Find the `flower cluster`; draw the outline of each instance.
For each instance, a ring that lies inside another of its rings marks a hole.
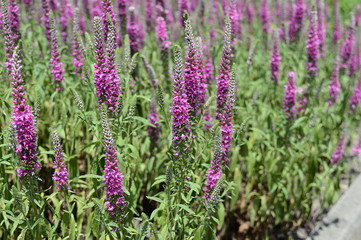
[[[73,64],[75,68],[75,73],[81,73],[83,63],[84,59],[80,46],[77,33],[79,32],[79,17],[78,19],[79,13],[77,9],[74,16],[73,25],[73,45],[72,52],[73,60]]]
[[[328,101],[329,105],[331,106],[337,101],[340,90],[339,71],[340,67],[338,53],[337,54],[335,58],[333,70],[329,87],[329,94],[330,98]]]
[[[143,44],[143,38],[140,26],[135,15],[135,9],[132,5],[130,8],[129,6],[129,21],[127,29],[129,37],[131,50],[132,54],[139,52]]]
[[[349,102],[350,106],[350,113],[354,113],[357,108],[357,107],[361,100],[361,76],[360,76],[357,84],[355,85],[353,95],[351,97]]]
[[[294,40],[296,40],[298,37],[302,29],[304,18],[304,16],[306,12],[306,7],[304,1],[305,0],[297,0],[297,2],[295,12],[292,21],[290,22],[289,29],[289,39]]]
[[[59,137],[56,131],[54,130],[52,134],[52,139],[54,150],[54,157],[55,159],[53,169],[54,167],[55,171],[53,175],[53,180],[58,183],[58,187],[57,185],[58,190],[63,190],[68,189],[68,177],[69,173],[67,169],[64,161],[62,147],[60,143]]]
[[[199,101],[200,79],[200,59],[198,54],[191,24],[189,20],[187,12],[185,12],[185,37],[187,42],[187,46],[188,46],[186,55],[184,72],[185,84],[186,94],[188,99],[188,103],[190,107],[190,114],[193,118],[197,114],[199,107]]]
[[[306,47],[307,49],[307,56],[308,60],[306,64],[306,67],[308,71],[309,76],[311,79],[318,75],[318,68],[319,48],[318,30],[317,11],[315,7],[314,7],[311,12],[310,26],[309,29],[307,43]]]
[[[190,131],[190,123],[188,110],[189,106],[185,88],[185,84],[181,52],[178,46],[174,49],[174,77],[173,81],[174,86],[173,93],[173,101],[171,110],[173,121],[173,125],[172,129],[173,135],[173,142],[175,146],[184,145],[187,138],[188,138]],[[176,152],[175,154],[177,155],[181,154]]]
[[[148,135],[150,139],[153,146],[157,146],[158,141],[160,136],[160,126],[158,122],[160,118],[159,117],[156,106],[156,102],[153,98],[150,104],[150,111],[148,117],[148,121],[155,126],[149,126],[148,129]]]
[[[288,82],[286,86],[285,87],[284,93],[283,106],[285,114],[291,119],[293,119],[296,113],[296,108],[295,110],[297,96],[296,91],[296,73],[292,72],[291,72],[289,73],[288,74]]]
[[[168,34],[167,31],[167,27],[164,18],[160,16],[156,20],[156,31],[159,43],[159,46],[161,50],[166,50],[170,48],[171,43],[169,40]]]
[[[215,188],[223,173],[221,167],[222,167],[221,163],[223,154],[222,153],[222,144],[220,139],[218,138],[215,143],[215,150],[214,154],[209,170],[208,170],[206,178],[207,178],[204,190],[205,194],[205,200],[208,202],[210,199],[211,195]]]
[[[282,58],[280,54],[279,48],[278,45],[278,37],[275,37],[273,47],[273,51],[271,57],[270,63],[271,75],[271,80],[276,83],[280,82],[279,81],[280,67],[280,65]]]
[[[230,68],[231,70],[231,60],[232,56],[231,49],[231,27],[230,22],[228,17],[225,24],[224,43],[223,50],[220,67],[219,73],[217,81],[217,107],[216,118],[219,119],[222,114],[227,97],[228,93],[229,83],[231,73]]]
[[[46,37],[49,42],[51,41],[51,28],[50,13],[50,9],[48,0],[42,0],[42,6],[44,13],[43,17],[42,15],[42,20],[44,24],[45,29],[45,33]]]
[[[345,138],[344,133],[342,133],[335,150],[334,151],[331,158],[331,162],[332,164],[336,164],[338,163],[340,159],[342,159],[344,152],[346,141],[345,143]]]
[[[41,166],[38,162],[37,153],[37,140],[35,128],[35,118],[31,111],[29,106],[25,104],[21,104],[15,107],[12,119],[13,120],[12,125],[15,130],[16,134],[16,152],[19,157],[20,162],[17,171],[17,175],[21,178],[29,177],[36,173],[37,170],[41,168]]]
[[[105,111],[103,111],[101,117],[101,121],[102,125],[104,142],[105,148],[105,159],[104,178],[106,190],[106,200],[105,204],[109,213],[111,218],[116,219],[114,220],[119,221],[119,217],[123,214],[126,203],[124,196],[123,183],[123,176],[119,169],[118,164],[117,153],[115,145],[107,116]]]
[[[63,81],[64,83],[64,76],[65,70],[61,67],[63,67],[63,63],[61,61],[60,57],[60,53],[58,49],[58,33],[56,29],[54,19],[51,19],[51,55],[50,62],[51,72],[53,79],[53,80],[56,85],[56,90],[62,90],[61,86],[60,86]]]
[[[10,76],[12,80],[11,84],[12,86],[13,105],[13,109],[22,104],[25,104],[27,99],[25,97],[25,93],[23,76],[22,71],[22,62],[18,52],[18,48],[17,47],[14,51],[12,59],[11,70]]]
[[[342,58],[341,66],[342,68],[346,68],[348,65],[351,58],[355,43],[355,36],[354,19],[352,18],[351,24],[349,28],[347,39],[341,44],[341,60]]]
[[[11,29],[7,1],[2,1],[2,24],[4,41],[6,58],[5,65],[7,68],[9,74],[11,72],[11,68],[12,66],[11,61],[13,53],[14,45],[13,33]]]
[[[271,25],[270,18],[270,12],[267,4],[267,0],[263,0],[262,2],[261,9],[261,20],[263,32],[266,36],[269,33],[270,29],[270,23]]]

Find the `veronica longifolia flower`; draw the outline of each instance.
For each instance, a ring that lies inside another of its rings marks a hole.
[[[350,113],[354,113],[357,108],[357,107],[361,100],[361,74],[360,76],[357,84],[355,85],[353,94],[349,102],[350,106]]]
[[[333,2],[334,6],[334,20],[333,37],[333,42],[337,43],[341,38],[342,33],[341,26],[341,18],[339,6],[339,2],[340,1],[336,0]]]
[[[338,163],[340,159],[342,159],[344,152],[346,142],[345,141],[344,133],[342,133],[335,150],[334,151],[331,158],[331,162],[332,164],[336,164]]]
[[[231,60],[232,56],[231,49],[231,27],[230,22],[228,17],[226,20],[224,38],[224,43],[223,50],[220,67],[219,73],[217,81],[217,109],[216,118],[219,119],[223,111],[225,103],[227,98],[229,86],[229,82],[231,73],[230,68],[231,70]]]
[[[351,24],[349,27],[348,35],[346,40],[341,44],[341,58],[342,62],[341,63],[341,67],[346,68],[348,65],[352,55],[354,49],[355,41],[355,35],[354,18],[352,18]]]
[[[42,7],[44,12],[42,18],[42,20],[44,24],[45,29],[45,33],[46,37],[49,42],[51,41],[51,28],[50,13],[50,9],[48,0],[42,0]]]
[[[280,66],[280,65],[282,58],[280,54],[278,43],[278,36],[277,36],[274,38],[273,51],[271,57],[270,63],[271,75],[271,79],[273,82],[277,83],[279,82]],[[275,34],[277,35],[279,34]]]
[[[305,0],[297,0],[296,8],[295,11],[294,16],[290,24],[289,29],[289,38],[292,40],[298,39],[298,37],[302,29],[304,18],[305,13],[306,11],[306,7],[304,1]]]
[[[73,64],[75,68],[75,73],[81,73],[83,63],[84,59],[80,46],[77,34],[79,31],[79,21],[78,14],[79,14],[78,10],[76,10],[73,23],[73,47],[72,52],[73,60]]]
[[[194,117],[197,114],[199,106],[199,100],[200,78],[200,61],[199,56],[197,52],[195,41],[191,24],[188,18],[188,14],[185,12],[185,36],[187,43],[188,48],[187,49],[185,64],[184,72],[185,82],[185,87],[189,105],[190,107],[190,115]]]
[[[120,221],[119,220],[124,211],[124,207],[126,206],[126,202],[124,197],[123,182],[123,176],[119,169],[118,164],[117,152],[115,145],[107,116],[105,111],[103,111],[101,117],[101,121],[102,125],[104,142],[105,148],[105,161],[104,178],[106,190],[106,200],[105,204],[110,215],[110,217],[116,221]]]
[[[136,53],[137,51],[138,53],[141,48],[143,43],[143,38],[141,29],[140,25],[135,16],[135,9],[133,6],[129,7],[129,15],[130,15],[127,29],[129,37],[131,50],[132,54]]]
[[[60,53],[58,49],[58,40],[57,31],[55,27],[55,23],[54,19],[52,19],[51,30],[51,56],[50,63],[51,71],[54,83],[56,84],[56,90],[62,90],[61,85],[62,82],[64,82],[64,76],[65,70],[61,67],[63,67],[63,63],[61,61],[60,57]]]
[[[8,5],[6,0],[2,0],[2,22],[3,22],[2,26],[3,30],[3,34],[5,49],[5,53],[6,59],[5,64],[6,68],[7,66],[8,74],[10,74],[12,65],[11,62],[14,47],[15,47],[12,30],[11,31],[10,22],[8,9]]]
[[[285,87],[284,93],[283,106],[285,114],[291,119],[293,119],[294,118],[296,113],[296,109],[295,109],[297,97],[296,90],[296,75],[294,72],[290,72],[289,74],[288,72],[288,81],[286,86]]]
[[[69,174],[64,161],[62,147],[60,143],[59,137],[56,131],[54,129],[52,136],[53,145],[54,149],[54,157],[55,159],[53,168],[54,167],[55,171],[53,175],[53,179],[56,183],[57,181],[58,187],[57,185],[58,190],[64,190],[69,188],[68,185],[68,176]]]
[[[206,183],[204,191],[205,193],[205,200],[209,202],[212,193],[217,183],[220,179],[223,173],[221,168],[222,166],[221,161],[222,163],[222,155],[223,157],[222,150],[222,144],[220,139],[218,138],[215,143],[215,150],[214,154],[209,170],[208,170]]]
[[[330,98],[328,102],[331,106],[337,101],[340,90],[339,74],[340,64],[339,66],[339,61],[338,52],[337,51],[334,63],[334,66],[329,87],[329,94]]]
[[[189,136],[190,130],[190,123],[188,110],[189,106],[186,93],[184,76],[181,52],[179,47],[177,46],[174,51],[174,78],[173,83],[174,87],[173,92],[173,99],[171,111],[172,115],[173,123],[172,129],[173,137],[173,143],[175,146],[175,158],[182,154],[185,149],[186,142]]]
[[[313,78],[318,75],[318,68],[319,48],[318,30],[317,11],[315,7],[312,8],[311,15],[310,24],[306,48],[307,48],[307,56],[308,60],[306,64],[306,65],[308,72],[310,78]]]

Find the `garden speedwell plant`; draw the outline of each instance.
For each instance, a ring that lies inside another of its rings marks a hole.
[[[101,0],[40,0],[2,0],[0,23],[2,50],[0,54],[2,79],[0,86],[0,239],[286,239],[296,230],[308,226],[339,198],[341,176],[350,177],[352,163],[361,152],[360,111],[358,106],[361,100],[361,6],[349,1],[299,0],[295,1],[197,0]]]

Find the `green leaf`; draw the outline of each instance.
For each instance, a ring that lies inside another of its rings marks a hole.
[[[195,213],[192,209],[187,206],[183,204],[177,204],[175,205],[181,208],[187,212],[193,215],[195,215]]]

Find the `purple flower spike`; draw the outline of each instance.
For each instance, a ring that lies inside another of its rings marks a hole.
[[[355,30],[354,19],[353,16],[351,20],[351,24],[349,27],[347,39],[341,44],[341,61],[342,59],[341,66],[343,68],[347,68],[353,52],[355,43]]]
[[[104,31],[105,36],[109,35],[108,34],[108,19],[107,15],[109,14],[111,21],[114,27],[116,23],[115,18],[115,14],[113,9],[112,2],[111,0],[102,0],[102,4],[103,12],[102,16]]]
[[[355,157],[359,156],[361,153],[361,137],[359,137],[358,143],[355,145],[352,151],[352,156]]]
[[[121,35],[124,36],[127,32],[127,19],[126,8],[127,10],[126,1],[124,0],[119,0],[117,1],[118,11],[118,16],[120,24],[121,30]]]
[[[340,90],[339,73],[340,66],[339,62],[338,51],[336,51],[336,55],[337,54],[335,58],[333,71],[331,77],[331,81],[329,87],[329,94],[330,98],[328,102],[330,106],[333,106],[336,101],[337,101]]]
[[[188,18],[187,12],[185,12],[185,37],[187,42],[187,46],[188,46],[186,55],[185,66],[184,70],[186,95],[187,95],[190,108],[190,115],[194,117],[198,112],[200,105],[199,99],[200,81],[200,59],[198,54],[191,24]]]
[[[285,87],[284,94],[283,105],[284,111],[287,116],[289,119],[293,119],[295,117],[296,113],[296,108],[295,110],[297,96],[296,91],[296,73],[292,72],[291,72],[289,73],[288,74],[288,82],[286,86]]]
[[[127,202],[124,197],[123,182],[123,176],[118,166],[119,164],[115,145],[107,116],[105,111],[102,112],[101,121],[102,125],[104,142],[105,150],[105,160],[104,179],[106,191],[106,200],[105,204],[109,213],[111,218],[117,221],[121,220],[124,212],[124,208]]]
[[[230,160],[229,155],[230,154],[232,137],[234,131],[233,126],[233,116],[234,112],[233,109],[235,101],[236,89],[236,81],[234,72],[233,72],[230,79],[229,86],[228,97],[227,95],[226,103],[224,106],[224,110],[222,115],[220,118],[221,125],[220,125],[222,144],[222,159],[221,161],[224,166],[228,166],[227,165]]]
[[[68,176],[69,174],[67,169],[65,163],[63,156],[63,152],[62,147],[60,143],[59,137],[56,131],[54,130],[52,135],[52,139],[54,151],[54,157],[55,159],[53,169],[54,167],[55,171],[53,175],[53,180],[58,183],[57,184],[57,188],[59,191],[69,189],[68,184]]]
[[[254,14],[253,6],[251,2],[249,2],[247,7],[246,14],[246,18],[249,25],[252,25],[253,24]]]
[[[13,108],[16,109],[16,107],[22,104],[25,104],[27,99],[25,97],[25,93],[23,76],[22,71],[22,61],[18,53],[18,49],[16,47],[13,54],[11,68],[11,72],[10,76],[12,81],[11,83],[12,87],[13,103]]]
[[[131,50],[132,54],[139,52],[143,44],[143,39],[140,26],[135,16],[135,9],[132,5],[129,9],[130,20],[128,24],[128,32],[130,43]]]
[[[9,0],[9,6],[8,4],[9,12],[10,25],[13,36],[14,41],[16,42],[20,37],[20,16],[19,7],[16,0]]]
[[[320,56],[323,57],[325,56],[325,49],[326,35],[326,31],[325,22],[326,20],[324,16],[324,0],[318,0],[318,5],[317,9],[318,15],[318,32],[319,44]]]
[[[228,17],[225,24],[224,43],[223,50],[220,67],[219,73],[217,81],[217,106],[216,119],[220,119],[221,115],[222,115],[225,103],[227,98],[229,86],[228,87],[231,73],[231,60],[232,56],[231,47],[231,27],[230,22]]]
[[[158,17],[156,20],[156,31],[159,43],[159,46],[161,50],[166,50],[170,48],[171,43],[169,40],[168,34],[167,31],[167,27],[165,21],[163,17]]]
[[[95,17],[94,20],[94,27],[95,49],[95,53],[96,63],[94,63],[94,69],[95,67],[94,76],[94,80],[99,106],[101,106],[104,101],[106,93],[107,88],[106,90],[105,83],[106,85],[106,80],[105,76],[106,76],[104,64],[105,60],[103,32],[102,28],[103,29],[101,20],[99,17]]]
[[[73,23],[73,47],[72,52],[73,60],[73,64],[75,68],[75,73],[79,74],[81,72],[84,59],[80,46],[77,33],[79,32],[79,17],[78,19],[79,13],[77,9],[76,10]]]
[[[278,45],[278,39],[277,35],[279,34],[275,33],[276,37],[274,39],[273,50],[270,63],[271,75],[271,81],[275,82],[276,84],[279,82],[280,66],[280,65],[282,58],[280,54],[279,48]]]
[[[207,174],[207,180],[205,186],[204,193],[205,191],[205,198],[206,202],[210,201],[210,199],[211,195],[215,188],[223,173],[221,167],[222,155],[222,144],[220,139],[217,139],[215,145],[215,150],[213,158],[211,162],[211,164]]]
[[[12,62],[11,60],[13,55],[13,50],[15,46],[14,41],[13,34],[10,26],[10,22],[8,8],[7,1],[3,0],[2,3],[2,17],[3,25],[2,23],[3,31],[3,35],[5,48],[5,52],[6,58],[5,65],[7,68],[9,76],[11,72]]]
[[[349,102],[350,106],[350,113],[354,113],[356,111],[357,107],[361,100],[361,74],[358,81],[358,82],[354,88],[354,91],[352,96]]]
[[[148,116],[148,121],[155,126],[149,126],[148,129],[148,135],[153,146],[157,146],[160,135],[160,125],[156,122],[160,119],[157,111],[155,98],[154,100],[153,98],[150,104],[150,112]]]
[[[56,90],[62,90],[61,83],[64,82],[64,76],[65,70],[61,67],[63,67],[63,63],[61,61],[60,57],[60,53],[58,49],[58,36],[57,31],[55,27],[55,23],[53,18],[51,24],[51,57],[50,62],[51,72],[53,79],[53,80],[56,85]]]
[[[182,57],[180,49],[177,45],[174,51],[174,76],[173,83],[174,87],[173,92],[173,101],[171,110],[173,122],[172,130],[173,136],[173,143],[177,152],[175,152],[175,155],[178,156],[182,154],[181,150],[182,151],[186,144],[187,138],[189,137],[190,129],[190,123],[188,110],[189,108],[185,87],[184,72],[182,61]]]
[[[42,15],[42,20],[44,23],[46,37],[49,42],[51,41],[51,30],[50,13],[50,9],[48,0],[42,0],[42,6],[44,13],[43,17]]]
[[[290,40],[294,40],[298,39],[300,33],[302,29],[304,18],[306,11],[306,6],[304,2],[304,0],[297,0],[297,2],[293,19],[292,20],[289,27],[289,38]]]
[[[114,26],[110,20],[108,22],[108,31],[106,51],[106,60],[104,64],[104,69],[102,69],[106,72],[105,79],[106,77],[106,82],[104,87],[106,88],[105,104],[107,105],[110,112],[114,112],[118,106],[118,100],[121,93],[120,86],[120,80],[116,70],[115,61],[116,41],[115,30]]]
[[[153,18],[154,12],[153,14],[154,6],[153,0],[146,0],[146,10],[145,8],[146,21],[147,31],[151,31],[153,26]]]
[[[188,0],[179,0],[180,17],[180,26],[182,27],[186,26],[183,24],[185,24],[185,20],[186,20],[184,17],[185,12],[188,12],[189,11],[188,4]]]
[[[261,9],[261,20],[263,32],[265,36],[267,36],[270,30],[270,12],[268,7],[267,0],[263,0],[262,2]]]
[[[17,175],[21,178],[30,177],[36,173],[42,166],[38,163],[37,152],[37,140],[35,128],[35,118],[30,109],[30,106],[23,104],[19,104],[21,105],[15,106],[14,112],[12,118],[13,120],[12,125],[16,132],[16,141],[17,143],[16,148],[16,152],[19,157],[19,166],[17,169]]]
[[[312,8],[311,15],[310,24],[306,48],[307,48],[307,56],[308,60],[306,64],[306,67],[308,71],[309,77],[312,79],[316,76],[318,75],[318,68],[319,48],[318,30],[317,11],[315,7]]]
[[[342,31],[341,26],[341,18],[339,5],[339,1],[337,0],[336,0],[332,3],[334,3],[334,7],[333,5],[334,11],[334,16],[335,16],[334,20],[333,37],[333,42],[337,43],[340,39],[341,40]]]
[[[331,158],[331,163],[335,165],[336,164],[342,159],[344,152],[346,142],[345,141],[344,133],[342,133],[335,150],[334,151]]]

